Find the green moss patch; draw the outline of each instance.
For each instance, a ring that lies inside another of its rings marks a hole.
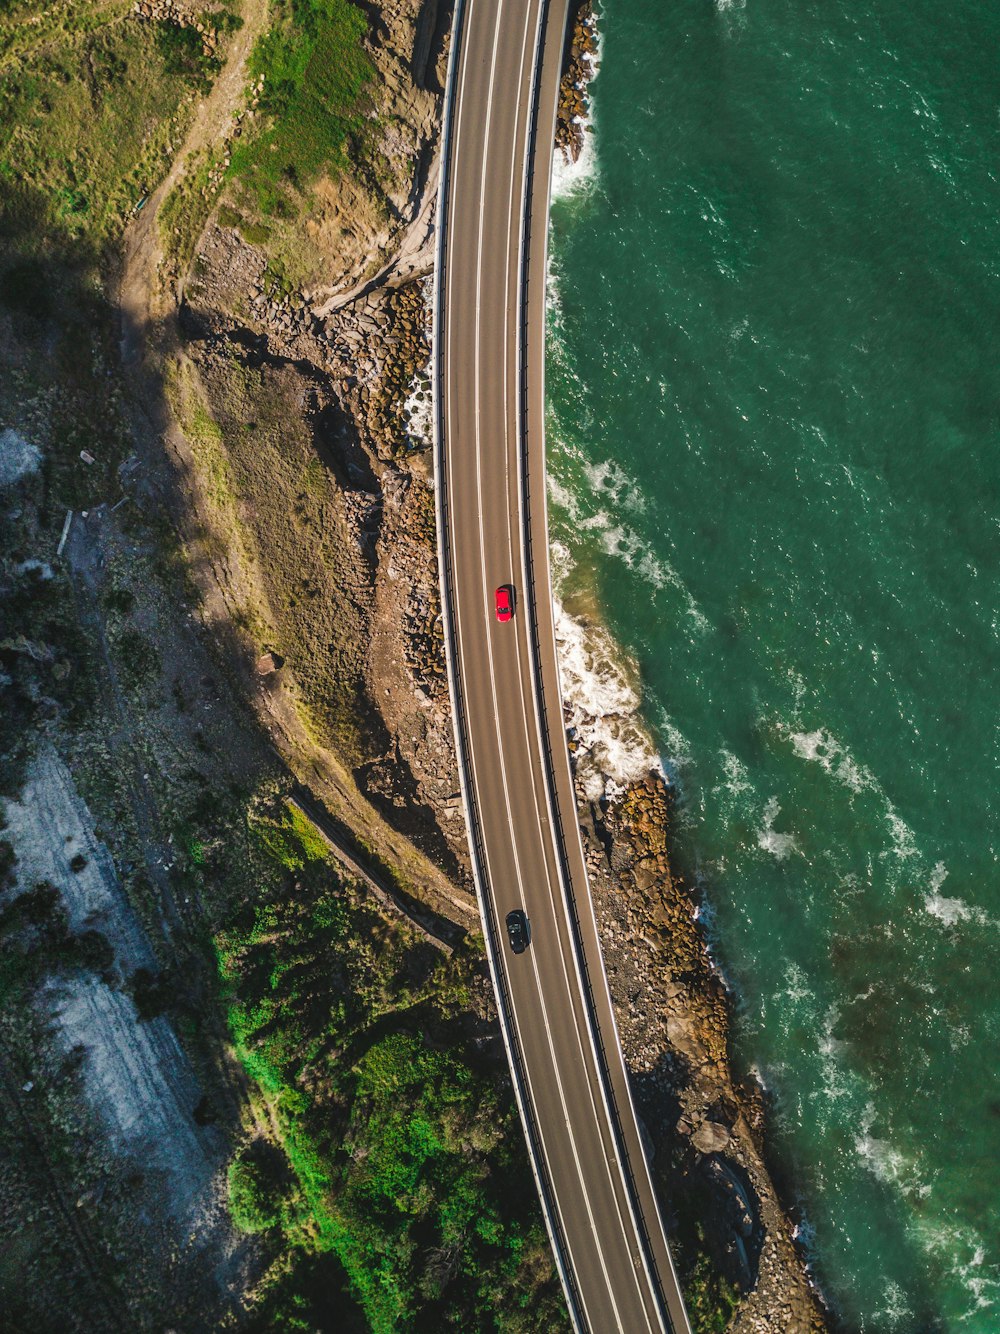
[[[241,179],[250,198],[264,216],[288,218],[297,212],[299,196],[323,173],[337,173],[347,165],[350,143],[364,134],[365,126],[362,91],[375,71],[361,44],[367,27],[363,12],[348,0],[288,0],[276,8],[276,22],[258,43],[251,57],[251,77],[264,80],[259,109],[265,124],[260,133],[235,147],[230,170],[232,176]]]

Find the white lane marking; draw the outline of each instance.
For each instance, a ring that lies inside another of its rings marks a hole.
[[[584,1172],[574,1134],[564,1087],[561,1077],[537,963],[537,956],[532,953],[532,967],[554,1074],[579,1182],[607,1291],[618,1329],[625,1331],[615,1294],[615,1287],[608,1271],[588,1187],[588,1178]],[[509,829],[514,829],[505,757],[504,734],[500,728],[492,636],[495,628],[491,622],[488,605],[484,611],[494,721],[500,772]],[[480,193],[481,209],[477,253],[477,290],[475,336],[475,400],[478,408],[480,402],[481,364],[481,285],[484,230],[482,224],[487,174],[490,163],[484,150],[481,172]],[[477,410],[476,421],[476,478],[480,543],[481,587],[484,593],[488,587],[485,560],[485,540],[479,414]],[[559,942],[558,957],[563,978],[565,995],[571,998],[570,1009],[582,1068],[587,1071],[586,1048],[583,1042],[572,999],[575,995],[571,986],[561,942]],[[522,171],[519,191],[516,184],[517,136],[516,132],[511,154],[509,174],[508,218],[516,199],[520,203],[518,228],[519,236],[523,215],[523,193],[524,179]],[[500,12],[500,5],[494,39],[494,48],[487,99],[486,132],[487,144],[491,125]],[[509,361],[506,345],[503,351],[503,430],[505,442],[508,437],[507,426],[507,406],[509,402]],[[528,43],[530,6],[526,6],[518,78],[515,87],[523,87],[523,74]],[[611,1196],[618,1218],[620,1231],[623,1238],[628,1236],[625,1220],[621,1212],[610,1166],[605,1159]],[[585,1081],[594,1124],[598,1129],[598,1139],[603,1150],[604,1138],[600,1131],[601,1121],[588,1077]],[[524,903],[524,884],[516,839],[512,837],[511,844],[518,885]],[[503,296],[506,303],[510,288],[510,246],[506,251]],[[559,911],[553,896],[551,881],[546,873],[546,888],[555,919]],[[537,825],[542,816],[537,799],[537,789],[532,774],[532,795]],[[526,722],[529,716],[521,678],[518,673],[523,716]],[[508,552],[511,547],[510,510],[505,506]],[[504,448],[506,488],[509,494],[509,477],[506,472],[510,449]],[[650,1329],[644,1300],[639,1301]],[[530,755],[530,732],[526,736]],[[627,1250],[631,1260],[631,1249],[626,1245]],[[526,125],[523,133],[529,133]]]
[[[479,346],[480,286],[483,229],[482,180],[485,176],[487,132],[484,142],[483,159],[483,175],[481,179],[480,222],[477,261],[476,286],[476,350]],[[577,1166],[577,1174],[582,1183],[582,1171],[577,1154],[553,1051],[547,1015],[545,1021],[552,1066],[556,1073],[569,1139]],[[497,5],[497,21],[495,26],[487,111],[487,131],[491,116],[493,90],[495,83],[495,69],[498,44],[497,40],[502,6]],[[461,630],[460,599],[456,580],[451,591],[455,608],[455,636],[459,659],[464,662],[463,640]],[[479,477],[479,360],[477,355],[475,361],[476,388],[475,399],[476,463],[477,471],[477,494],[481,497],[481,485]],[[576,1282],[576,1294],[588,1326],[592,1331],[595,1327],[588,1310],[581,1285]],[[573,1261],[569,1229],[564,1218],[561,1223],[564,1243],[570,1254],[570,1260],[574,1274],[579,1274],[579,1268]],[[467,43],[463,52],[460,95],[464,89],[469,68],[469,47]],[[450,426],[454,419],[452,411],[452,378],[449,374],[446,381],[447,387],[446,393],[448,409],[447,420]],[[470,758],[470,767],[475,783],[475,744],[470,730],[466,737]],[[487,874],[488,882],[491,887],[495,883],[489,863],[489,852],[484,838],[481,843]],[[542,1154],[549,1161],[545,1134],[536,1116],[535,1123]],[[516,1009],[511,1005],[511,1019],[517,1034],[522,1053],[525,1049]],[[456,125],[454,157],[456,164],[460,160],[461,122],[460,116]],[[452,308],[451,301],[454,273],[453,266],[449,265],[447,271],[448,309]],[[532,1101],[537,1108],[538,1103],[531,1089],[531,1076],[526,1063],[523,1064],[524,1075]],[[450,351],[452,344],[452,326],[450,322],[446,326],[446,353],[450,364]],[[482,527],[482,508],[480,502],[479,508],[481,565],[485,558]],[[562,1216],[562,1208],[557,1194],[553,1188],[553,1206]],[[491,684],[494,700],[494,718],[496,718],[496,700],[495,681],[492,676],[492,662],[491,658]],[[520,886],[520,869],[517,863],[515,848],[515,863]],[[506,960],[498,960],[498,967],[506,968]],[[448,468],[447,481],[450,486],[451,472]],[[582,1186],[582,1193],[587,1201],[586,1189]],[[482,598],[484,585],[481,584],[480,593]],[[593,1215],[590,1228],[594,1231]],[[508,802],[505,780],[505,798]],[[495,908],[495,897],[491,896]],[[487,631],[489,625],[487,612]],[[454,504],[451,508],[454,514]]]
[[[486,587],[485,554],[485,538],[483,524],[479,406],[480,402],[481,364],[479,349],[481,345],[481,281],[484,232],[483,228],[485,184],[489,162],[484,148],[480,185],[480,223],[477,246],[475,354],[475,391],[476,483],[479,502],[477,507],[480,544],[480,563],[482,574],[480,598],[484,597]],[[573,1133],[569,1110],[555,1052],[550,1023],[544,1005],[536,971],[536,988],[544,1023],[551,1067],[555,1077],[568,1139],[572,1152],[581,1194],[586,1208],[591,1232],[615,1316],[616,1327],[625,1334],[614,1296],[614,1289],[607,1271],[596,1223],[587,1189],[587,1182]],[[503,7],[498,5],[487,99],[486,134],[484,143],[488,143],[492,112],[499,30]],[[496,683],[489,636],[490,627],[488,606],[483,606],[483,614],[486,625],[494,724],[496,729],[498,717]],[[497,730],[498,749],[501,757],[500,770],[508,819],[508,827],[513,828],[506,772],[502,762],[502,738]],[[516,845],[512,841],[512,851],[518,883],[523,903],[523,880]],[[577,1293],[590,1329],[596,1328],[587,1309],[582,1287],[578,1282]],[[521,56],[521,67],[523,71],[530,7],[526,7],[526,17]],[[512,1006],[512,1018],[523,1052],[524,1044],[517,1014]],[[565,1243],[572,1257],[572,1244],[569,1230],[563,1221],[563,1232]],[[472,769],[475,774],[474,741],[470,734],[468,743],[472,758]],[[539,1136],[545,1153],[545,1136],[540,1123],[536,1122]],[[456,605],[459,600],[457,586],[452,590]],[[489,858],[484,839],[483,849],[488,868]],[[530,1088],[531,1078],[526,1066],[525,1075]],[[556,1196],[555,1207],[562,1213],[561,1204]],[[573,1269],[576,1274],[580,1274],[580,1267],[574,1262]],[[506,967],[506,960],[499,966]],[[488,871],[492,885],[492,874]]]
[[[486,567],[481,460],[482,456],[480,426],[481,382],[481,317],[482,311],[481,290],[486,179],[490,161],[484,145],[480,183],[480,222],[477,245],[476,284],[476,310],[474,348],[474,399],[476,406],[475,435],[475,466],[481,574],[480,597],[488,587]],[[567,1136],[571,1149],[581,1194],[586,1208],[590,1229],[613,1308],[618,1329],[624,1331],[600,1243],[600,1239],[575,1138],[555,1050],[549,1018],[546,1010],[535,958],[532,953],[532,966],[535,977],[536,991],[543,1020],[552,1071],[555,1078]],[[483,612],[493,711],[493,719],[508,828],[513,831],[514,827],[504,755],[503,736],[498,724],[499,713],[495,671],[492,648],[488,601]],[[500,23],[503,7],[498,4],[486,108],[485,145],[489,144]],[[525,902],[523,877],[516,839],[511,837],[511,849],[521,902]],[[519,75],[516,87],[521,88],[530,6],[526,5]],[[512,1006],[512,1016],[523,1052],[524,1044],[516,1011]],[[579,1282],[577,1288],[589,1325],[593,1328]],[[504,404],[506,409],[506,380],[507,360],[505,347],[504,352]],[[564,1223],[565,1242],[572,1254],[572,1242]],[[544,1143],[544,1135],[539,1124],[539,1133]],[[470,736],[470,751],[475,749]],[[574,1273],[580,1269],[574,1262]],[[507,968],[506,959],[500,966]]]
[[[572,1134],[572,1129],[569,1119],[562,1085],[560,1079],[560,1095],[569,1136],[573,1146],[574,1155],[577,1161],[578,1175],[580,1175],[583,1188],[584,1197],[587,1201],[588,1213],[590,1213],[590,1207],[585,1185],[586,1178],[582,1176],[579,1159],[576,1153],[576,1147]],[[498,21],[494,36],[493,59],[491,65],[491,72],[489,89],[488,112],[487,124],[489,124],[492,117],[492,102],[495,83],[495,71],[497,47],[496,32],[499,28],[499,12]],[[542,1008],[545,1019],[549,1047],[552,1059],[553,1069],[556,1073],[558,1079],[558,1068],[556,1064],[555,1055],[551,1038],[551,1030],[548,1024],[548,1018],[543,1004]],[[469,67],[469,48],[466,44],[463,52],[461,85],[464,90]],[[477,297],[482,265],[481,261],[483,233],[480,226],[479,241],[479,260],[477,272]],[[476,366],[477,390],[476,395],[477,417],[476,426],[478,443],[478,432],[479,422],[478,418],[479,396],[479,362],[477,357]],[[581,1039],[575,1011],[573,1015],[577,1041],[581,1056],[583,1056],[585,1049]],[[565,961],[562,950],[560,949],[560,961],[567,986],[567,994],[573,994],[569,985],[569,979],[566,973]],[[459,158],[458,146],[461,136],[461,120],[459,119],[456,134],[455,161]],[[593,1101],[593,1094],[588,1084],[588,1094],[591,1100],[595,1123],[599,1125],[601,1120],[597,1117],[597,1108]],[[484,547],[481,517],[482,509],[480,504],[480,524],[481,564],[484,560]],[[532,965],[535,972],[536,982],[539,998],[541,999],[542,993],[538,978],[537,965],[533,956]],[[533,777],[533,799],[536,809],[536,814],[541,820],[541,814],[538,808],[537,791]],[[447,285],[449,294],[452,288],[453,271],[450,265],[448,269]],[[523,681],[518,680],[522,698],[522,707],[527,718],[527,711],[524,698]],[[505,796],[507,800],[509,813],[509,796],[506,781],[506,771],[504,766],[502,771],[504,780]],[[479,453],[477,449],[477,484],[481,495],[481,476],[479,472]],[[490,664],[491,670],[491,681],[493,688],[494,701],[496,701],[495,680],[493,673],[493,663],[491,658]],[[504,381],[506,390],[508,364],[506,355],[504,361]],[[446,342],[449,347],[452,345],[450,324],[447,328]],[[521,71],[523,74],[524,60],[524,51],[526,43],[522,41]],[[507,262],[506,285],[509,290],[509,252],[508,250]],[[448,385],[448,396],[449,410],[451,405],[451,382],[449,378]],[[624,1222],[619,1209],[619,1220],[622,1225],[622,1236],[626,1234]],[[477,348],[479,344],[478,313],[479,309],[477,304]],[[486,168],[485,154],[484,153],[483,174],[483,182],[485,182]],[[521,217],[519,226],[523,229],[523,201],[522,199]],[[612,1194],[617,1210],[617,1198],[613,1189]],[[457,587],[453,592],[453,597],[458,601]],[[516,1014],[512,1014],[515,1024],[519,1027]],[[508,523],[508,548],[510,545],[510,529]],[[502,738],[497,738],[500,742],[501,759],[502,761]],[[521,883],[520,868],[518,865],[518,876],[519,884]],[[591,1212],[591,1227],[594,1232],[593,1217]],[[608,1287],[609,1293],[614,1293],[609,1282]],[[511,175],[513,184],[513,156]],[[551,885],[547,884],[550,894],[551,902]],[[530,1077],[525,1069],[526,1075],[530,1084]],[[486,618],[488,626],[490,624],[488,614]],[[471,738],[469,738],[470,750],[472,747]],[[483,588],[485,588],[485,568]],[[605,1276],[607,1281],[607,1272],[605,1268]],[[524,32],[527,33],[527,22]],[[460,641],[460,631],[457,637]],[[620,1318],[618,1327],[621,1328]],[[603,1254],[601,1260],[603,1268]],[[482,210],[479,218],[482,218]],[[565,911],[565,904],[562,909]]]
[[[434,378],[435,465],[438,472],[437,519],[442,530],[446,530],[445,497],[451,504],[450,467],[445,447],[442,420],[442,386],[446,347],[450,345],[450,324],[445,317],[445,298],[451,294],[451,267],[446,265],[447,238],[443,231],[450,163],[443,163],[438,200],[441,232],[436,242],[435,277],[439,284],[443,269],[447,274],[444,289],[436,291],[434,305],[434,340],[437,362]],[[571,1322],[577,1334],[582,1334],[578,1319],[578,1305],[570,1300],[572,1285],[566,1265],[569,1259],[555,1233],[555,1216],[560,1211],[553,1192],[543,1188],[540,1163],[544,1156],[544,1144],[528,1136],[529,1162],[542,1206],[543,1215],[555,1263],[566,1294]],[[450,128],[458,68],[456,44],[461,42],[463,87],[469,43],[460,39],[466,30],[462,17],[466,2],[470,9],[474,0],[456,0],[453,19],[453,45],[449,55],[446,104],[444,111],[442,147],[452,161]],[[445,646],[450,688],[460,696],[461,688],[456,661],[461,655],[458,646],[462,637],[456,618],[452,617],[448,598],[456,596],[453,580],[450,585],[443,566],[441,574],[442,615],[447,627]],[[511,1024],[506,1016],[506,1006],[498,1007],[501,1034],[513,1076],[519,1068],[524,1078],[513,1078],[513,1091],[525,1131],[530,1119],[525,1099],[530,1096],[530,1080],[523,1062],[516,1059],[512,1044]],[[474,840],[471,815],[469,739],[456,714],[453,720],[460,786],[462,790],[470,841]],[[486,850],[484,845],[482,869],[473,855],[474,881],[483,919],[492,913],[484,882],[490,875]],[[503,967],[498,962],[491,931],[485,931],[486,956],[495,988]],[[449,379],[444,404],[447,414],[451,415],[451,384]],[[460,133],[460,121],[454,137],[456,166]],[[576,1294],[579,1306],[583,1306],[582,1294]],[[442,323],[447,333],[441,337]]]
[[[657,1296],[657,1284],[645,1249],[642,1244],[642,1232],[636,1212],[636,1207],[626,1181],[624,1170],[617,1157],[617,1145],[614,1132],[614,1119],[607,1090],[600,1072],[600,1058],[595,1030],[598,1021],[595,1015],[592,1023],[587,1021],[587,1032],[598,1076],[602,1103],[614,1150],[614,1160],[618,1178],[624,1190],[627,1207],[631,1223],[635,1249],[630,1251],[638,1281],[640,1268],[645,1277],[648,1293],[652,1296],[656,1320],[656,1328],[663,1330],[662,1314]],[[615,1047],[621,1060],[628,1106],[633,1118],[638,1139],[638,1120],[623,1056],[601,949],[597,934],[596,922],[585,864],[583,870],[586,908],[589,909],[600,968]],[[555,808],[555,800],[547,781],[545,787],[545,805],[552,849],[555,855],[557,879],[562,890],[563,872],[558,850],[554,848],[555,830],[558,824],[558,812]],[[654,1217],[659,1225],[676,1291],[680,1292],[672,1257],[666,1242],[657,1200],[648,1175],[649,1171],[644,1152],[640,1143],[641,1168],[646,1174],[654,1210]],[[522,422],[524,410],[520,393],[515,397],[515,405],[517,460],[520,466],[521,441],[526,439]],[[534,715],[536,739],[543,765],[544,728],[537,698],[534,689],[532,695],[532,711]],[[565,922],[571,939],[574,932],[574,928],[569,909],[569,901],[571,885],[567,884],[565,892],[561,893],[560,900]],[[572,955],[572,962],[579,989],[588,1017],[590,1012],[585,997],[585,989],[581,965],[574,948]],[[525,526],[525,514],[524,510],[525,492],[518,469],[517,502],[520,528],[523,533]],[[518,246],[520,257],[524,255],[526,222],[524,205],[525,199],[520,213]],[[548,590],[551,585],[549,573],[547,547],[543,547],[539,563],[545,575],[544,586]],[[541,495],[544,534],[549,533],[547,510],[547,489],[543,480]],[[519,328],[524,307],[525,293],[523,285],[519,284],[516,301]],[[546,209],[546,228],[542,236],[543,259],[542,272],[548,272],[546,263],[548,235],[547,228],[548,218]],[[520,542],[522,575],[526,583],[528,576],[525,545]],[[553,643],[557,668],[557,698],[560,718],[562,715],[562,701],[558,678],[558,651]],[[540,380],[541,401],[544,406],[545,361],[543,349]],[[551,179],[555,148],[548,157],[548,182],[547,195],[551,195]],[[571,818],[576,819],[575,797],[571,777],[570,782]],[[534,670],[533,653],[525,632],[521,642],[526,644],[531,669]],[[519,674],[519,684],[524,708],[524,678]],[[527,158],[526,154],[523,187],[527,188]],[[649,1316],[643,1301],[643,1308],[648,1321]],[[623,1219],[622,1234],[627,1235]],[[544,432],[544,415],[540,429]],[[531,778],[534,784],[534,768]],[[579,839],[578,829],[574,836]],[[644,1286],[639,1282],[640,1289]]]

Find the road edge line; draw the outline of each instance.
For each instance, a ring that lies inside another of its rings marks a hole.
[[[444,443],[441,419],[442,335],[445,282],[444,246],[455,78],[466,10],[472,0],[456,0],[447,68],[440,143],[441,162],[435,224],[434,287],[432,313],[432,427],[439,578],[446,663],[458,773],[487,961],[497,1005],[499,1023],[530,1163],[555,1265],[562,1285],[572,1326],[576,1334],[585,1334],[586,1324],[580,1320],[581,1302],[567,1264],[561,1226],[554,1203],[554,1194],[547,1178],[527,1094],[527,1082],[515,1043],[501,971],[497,962],[493,924],[484,887],[484,858],[479,848],[478,822],[468,777],[468,749],[463,726],[464,702],[456,673],[454,635],[449,596],[450,576],[450,548],[447,531]]]

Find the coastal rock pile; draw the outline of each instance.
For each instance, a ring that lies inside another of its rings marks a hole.
[[[308,361],[329,376],[341,399],[382,460],[396,459],[414,449],[406,403],[416,380],[426,370],[430,354],[429,312],[423,279],[395,287],[375,287],[323,317],[316,314],[304,292],[282,286],[269,271],[263,253],[243,240],[236,227],[216,225],[209,229],[201,247],[204,277],[188,282],[185,301],[192,321],[217,331],[220,308],[234,311],[231,330],[248,329],[267,336],[268,354],[289,360]]]
[[[428,317],[422,282],[414,282],[398,288],[384,288],[364,296],[337,312],[335,329],[327,333],[334,361],[356,381],[354,388],[358,409],[382,459],[400,456],[411,448],[404,404],[418,372],[425,370],[430,356]]]
[[[570,25],[570,35],[564,61],[564,70],[560,86],[556,138],[556,145],[570,161],[576,162],[582,152],[589,106],[587,95],[587,86],[593,74],[597,56],[597,41],[592,0],[582,0]]]

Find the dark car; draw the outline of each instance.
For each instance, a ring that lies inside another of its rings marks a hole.
[[[523,953],[530,943],[531,935],[529,920],[523,910],[519,908],[510,911],[506,916],[506,925],[508,936],[512,950],[516,954]]]
[[[498,621],[505,622],[512,620],[514,612],[514,591],[512,585],[502,585],[495,590],[495,608]]]

